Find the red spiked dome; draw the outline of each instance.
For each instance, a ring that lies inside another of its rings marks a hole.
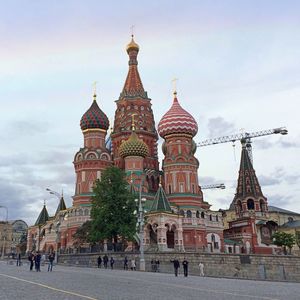
[[[181,107],[179,103],[175,92],[174,94],[174,99],[173,104],[169,111],[163,116],[158,125],[158,131],[161,137],[165,138],[164,137],[169,134],[178,133],[182,133],[189,134],[195,136],[198,130],[198,125],[194,118],[186,111]]]

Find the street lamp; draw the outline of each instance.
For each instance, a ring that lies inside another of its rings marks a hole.
[[[8,208],[6,206],[0,205],[0,208],[2,208],[6,209],[6,215],[5,224],[3,228],[3,232],[5,232],[5,237],[3,234],[3,241],[2,254],[1,258],[4,259],[5,244],[6,240],[6,232],[7,228],[6,227],[8,220]]]
[[[134,200],[137,202],[138,206],[138,217],[137,222],[139,229],[140,251],[140,271],[145,271],[145,267],[144,250],[144,208],[143,206],[146,201],[146,198],[142,198],[142,181],[140,182],[139,193],[139,198]]]
[[[56,235],[55,256],[54,262],[57,263],[58,261],[58,252],[59,248],[58,246],[60,238],[60,234],[59,230],[61,223],[60,225],[60,221],[59,220],[56,224],[55,231]],[[55,195],[60,201],[63,194],[60,195],[59,193],[48,188],[46,188],[46,189],[50,194]]]

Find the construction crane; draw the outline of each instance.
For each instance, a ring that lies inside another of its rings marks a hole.
[[[246,144],[246,148],[248,152],[251,161],[253,165],[252,149],[251,142],[252,138],[264,136],[274,134],[279,134],[284,135],[288,134],[288,130],[284,127],[281,127],[277,128],[254,132],[245,132],[237,134],[231,135],[205,140],[198,143],[197,142],[197,147],[201,147],[206,146],[217,144],[230,142],[234,143],[235,141],[240,140],[242,144]]]
[[[224,183],[220,183],[222,184],[215,184],[203,185],[199,187],[203,190],[204,189],[225,189],[225,187]]]

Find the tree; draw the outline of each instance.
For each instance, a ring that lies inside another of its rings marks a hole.
[[[272,236],[274,244],[278,246],[283,247],[284,251],[284,254],[287,254],[286,247],[290,248],[289,249],[290,254],[291,253],[291,249],[295,243],[295,236],[292,234],[277,231],[277,232]]]
[[[81,245],[90,241],[89,239],[89,235],[91,230],[91,221],[87,221],[81,225],[72,236],[74,240],[74,245],[80,246]]]
[[[118,238],[124,240],[132,240],[136,230],[136,219],[134,215],[135,205],[133,194],[129,191],[128,184],[125,178],[125,172],[116,167],[109,167],[102,173],[101,181],[97,180],[93,190],[95,195],[92,199],[91,222],[91,226],[90,239],[95,242],[102,241],[105,239],[111,240],[114,246],[114,250],[116,249],[116,245]]]

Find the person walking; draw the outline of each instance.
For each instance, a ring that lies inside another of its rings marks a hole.
[[[199,266],[200,276],[203,277],[204,277],[204,264],[201,262],[199,262]]]
[[[103,258],[103,260],[104,268],[107,269],[108,263],[108,256],[105,254]]]
[[[113,269],[114,263],[115,262],[113,257],[110,258],[110,263],[111,269]]]
[[[178,275],[178,269],[180,268],[180,264],[178,259],[177,258],[173,258],[175,259],[170,261],[172,262],[174,266],[174,269],[175,277],[179,276]]]
[[[182,263],[184,272],[184,277],[187,277],[188,275],[188,265],[189,263],[185,257]]]
[[[98,268],[101,268],[102,263],[102,259],[100,255],[99,255],[97,259],[97,264]]]
[[[34,256],[32,252],[30,252],[28,256],[28,258],[30,265],[30,271],[34,270],[33,269],[34,261]]]
[[[134,257],[131,261],[131,270],[134,270],[135,272],[136,268],[136,263]]]
[[[128,261],[127,256],[125,256],[124,261],[124,270],[128,270]]]
[[[18,253],[17,256],[16,266],[21,266],[21,253]]]
[[[156,259],[155,262],[156,267],[156,271],[154,272],[160,272],[160,263],[159,259]]]
[[[52,272],[53,264],[53,263],[55,256],[53,252],[51,252],[48,256],[49,263],[48,264],[48,273],[49,271]]]
[[[41,259],[41,255],[39,251],[38,251],[35,256],[34,261],[35,259],[35,268],[37,272],[38,272],[42,271],[40,269]]]

